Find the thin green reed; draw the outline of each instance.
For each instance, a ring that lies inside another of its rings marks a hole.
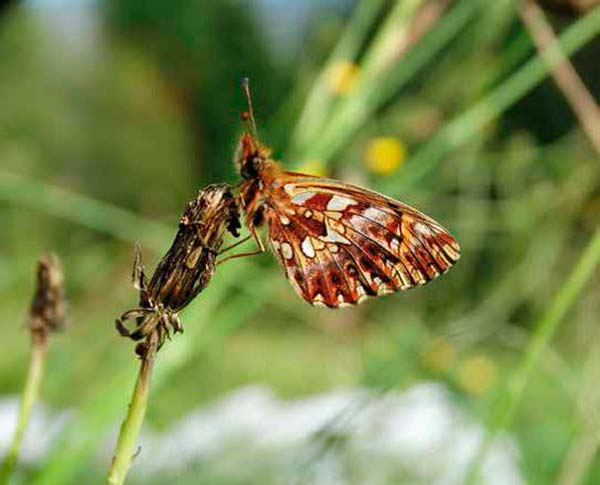
[[[78,471],[87,464],[87,460],[94,450],[94,444],[107,422],[111,422],[116,414],[115,408],[91,402],[81,413],[92,423],[90,439],[69,441],[67,448],[57,450],[51,458],[48,469],[39,479],[39,483],[61,483],[73,478]],[[439,40],[433,37],[423,39],[429,47],[414,57],[407,56],[390,75],[396,76],[393,81],[386,82],[387,95],[391,96],[405,83],[461,30],[475,13],[469,6],[472,2],[462,1],[443,18],[436,28],[447,35]],[[61,202],[62,193],[50,191],[43,191],[49,203],[48,208],[39,204],[38,209],[52,212],[89,227],[105,230],[129,241],[146,238],[148,246],[154,240],[153,247],[160,247],[169,237],[168,231],[164,232],[153,222],[135,229],[124,222],[128,217],[121,218],[122,223],[113,224],[113,220],[104,209],[99,205],[101,216],[92,217],[90,225],[89,219],[78,216],[72,204],[65,206]],[[163,380],[184,361],[193,350],[190,348],[195,335],[199,336],[206,323],[215,317],[218,305],[227,294],[228,284],[215,282],[210,290],[215,298],[209,298],[202,302],[202,309],[190,309],[202,324],[186,329],[186,338],[179,341],[177,346],[172,346],[173,352],[171,363],[167,365],[169,349],[165,349],[165,354],[157,370]],[[436,154],[440,158],[450,150],[464,142],[465,137],[464,132],[462,138],[454,138],[454,144],[444,143],[443,148]],[[113,391],[127,387],[128,379],[120,379],[127,376],[120,375],[113,380],[108,388]],[[16,202],[33,207],[36,203],[29,198],[14,193],[7,197]],[[479,123],[486,123],[486,117],[471,117],[470,121],[478,123],[470,125],[471,133],[476,133],[481,127]],[[335,142],[342,143],[348,140],[348,136],[368,118],[362,117],[352,122],[357,127],[350,130],[345,129],[346,137]],[[260,271],[249,265],[239,272],[256,276]],[[497,105],[495,117],[500,115],[509,104]],[[567,33],[576,28],[581,29],[580,24],[584,21],[589,22],[584,18],[575,24]],[[587,40],[579,39],[579,44],[573,47],[573,52],[589,39],[588,35]],[[0,175],[0,197],[9,184],[2,185]],[[88,207],[93,214],[95,210],[94,200]],[[334,123],[331,128],[333,133],[337,129]],[[233,270],[233,274],[239,274],[233,267],[227,271]],[[460,5],[463,10],[455,11]],[[210,308],[206,309],[205,304],[210,304]],[[121,214],[119,209],[114,214]],[[526,94],[526,89],[520,95]],[[559,42],[564,41],[562,36]]]
[[[158,250],[162,249],[172,235],[166,226],[149,219],[138,216],[126,210],[82,194],[78,194],[51,184],[27,176],[4,172],[0,172],[0,200],[37,210],[65,219],[87,228],[113,235],[114,237],[131,242],[139,241],[146,245]]]
[[[547,348],[559,325],[585,288],[586,284],[600,263],[600,229],[597,229],[589,243],[580,257],[572,273],[561,287],[548,308],[539,320],[523,357],[517,369],[511,377],[498,399],[488,428],[470,468],[468,482],[477,484],[481,467],[494,440],[501,431],[509,426],[522,399],[527,386],[538,362]]]
[[[329,119],[326,128],[313,143],[303,158],[315,158],[327,163],[345,145],[362,125],[383,105],[388,102],[437,54],[453,40],[475,16],[481,4],[480,0],[463,0],[456,5],[437,22],[434,28],[395,65],[379,77],[366,75],[362,83],[339,103]],[[371,61],[366,57],[363,64],[370,65]]]
[[[291,137],[291,141],[294,151],[299,152],[304,151],[313,138],[320,133],[328,115],[333,98],[333,94],[328,85],[328,75],[331,69],[339,61],[354,61],[361,49],[377,17],[380,13],[385,3],[383,0],[373,0],[359,3],[350,22],[344,31],[339,41],[333,50],[309,92],[303,109]]]
[[[550,63],[543,59],[537,54],[519,70],[480,101],[439,130],[437,134],[414,155],[399,174],[403,186],[409,185],[423,178],[437,166],[448,152],[465,143],[534,88],[546,78],[552,68],[561,59],[554,53],[561,51],[568,57],[589,42],[600,33],[600,5],[571,26],[552,44],[548,46]],[[394,184],[397,190],[398,185],[396,180]]]

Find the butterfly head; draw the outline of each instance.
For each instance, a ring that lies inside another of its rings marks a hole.
[[[246,180],[259,177],[270,157],[270,151],[259,143],[251,133],[244,133],[241,137],[236,150],[234,158],[237,169],[241,177]]]

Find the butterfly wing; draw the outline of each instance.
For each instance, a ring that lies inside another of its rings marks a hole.
[[[286,172],[278,177],[265,194],[265,216],[269,225],[269,242],[297,293],[308,302],[334,308],[359,303],[369,296],[383,295],[425,284],[445,272],[459,259],[460,251],[457,242],[439,223],[407,205],[377,193],[359,187],[333,180]]]

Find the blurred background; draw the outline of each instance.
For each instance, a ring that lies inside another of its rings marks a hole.
[[[22,455],[16,483],[103,483],[117,430],[125,413],[138,366],[131,342],[117,336],[113,319],[138,303],[130,278],[133,242],[140,240],[150,272],[170,244],[184,205],[207,183],[237,180],[231,156],[242,128],[241,76],[250,76],[260,136],[290,168],[361,184],[416,206],[448,227],[460,242],[463,257],[452,271],[427,287],[371,301],[356,308],[334,311],[310,307],[296,296],[270,254],[230,262],[219,268],[212,283],[182,315],[185,332],[166,344],[159,355],[146,422],[130,483],[463,483],[479,473],[484,483],[599,483],[600,278],[596,267],[600,254],[600,127],[596,101],[600,95],[600,11],[593,0],[546,0],[539,6],[508,0],[362,0],[243,1],[29,0],[0,2],[0,303],[3,332],[0,347],[0,451],[6,452],[27,367],[29,339],[24,325],[33,288],[35,263],[41,252],[56,251],[64,263],[72,319],[69,331],[53,338],[40,398]],[[580,78],[564,68],[553,81],[538,48],[552,41],[552,31],[560,40],[551,60],[567,54]]]

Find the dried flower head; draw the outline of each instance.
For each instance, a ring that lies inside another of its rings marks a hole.
[[[37,285],[32,303],[31,303],[28,327],[32,335],[40,337],[44,339],[52,332],[64,330],[66,326],[66,302],[64,292],[62,266],[59,259],[56,255],[51,254],[42,256],[38,261],[37,270]]]
[[[139,341],[153,334],[158,333],[159,347],[170,334],[170,329],[177,333],[183,330],[178,314],[186,306],[206,287],[215,272],[216,260],[221,248],[225,231],[238,238],[240,225],[237,205],[230,188],[227,184],[215,184],[207,187],[199,193],[196,199],[188,204],[180,220],[178,231],[170,248],[158,265],[148,284],[142,262],[140,246],[136,245],[132,278],[135,287],[140,293],[139,307],[124,313],[116,322],[117,328],[122,335]],[[135,320],[135,327],[130,331],[124,324],[131,319]],[[138,353],[143,352],[143,346],[138,349]]]

